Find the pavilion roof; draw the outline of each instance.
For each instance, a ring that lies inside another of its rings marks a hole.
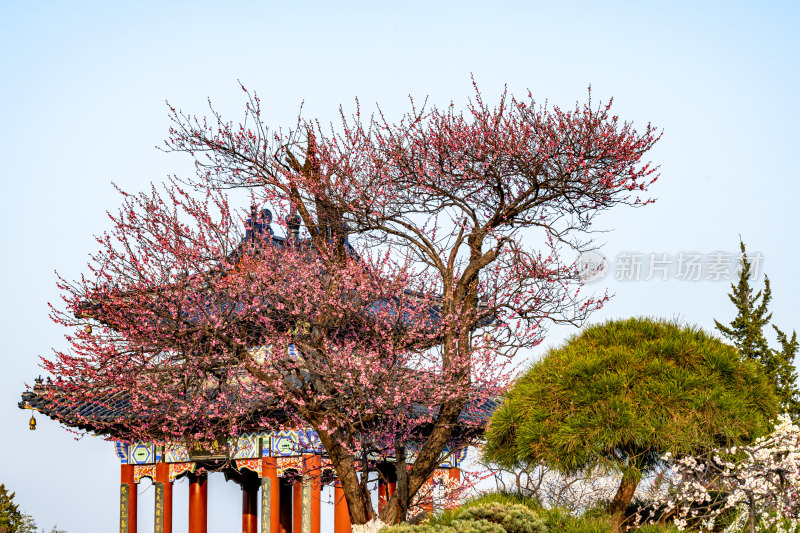
[[[24,391],[18,407],[33,409],[67,426],[100,434],[115,434],[115,426],[121,429],[125,423],[136,417],[147,416],[142,413],[134,413],[130,396],[122,392],[111,392],[107,395],[99,391],[92,400],[58,402],[46,391],[53,386],[44,384],[39,378],[32,390]],[[298,226],[289,223],[290,236],[286,238],[275,236],[270,224],[273,215],[266,209],[257,213],[254,208],[251,217],[247,219],[245,236],[229,258],[236,262],[238,258],[247,253],[248,246],[268,244],[280,248],[292,246],[312,247],[310,239],[299,239]],[[484,426],[499,403],[499,399],[488,399],[478,404],[469,405],[460,415],[459,421],[462,428]],[[408,307],[409,303],[401,304],[398,298],[377,300],[364,311],[369,314],[387,313],[399,315],[401,323],[412,319],[420,320],[419,308]],[[427,305],[426,312],[421,313],[426,324],[436,324],[442,320],[440,305],[427,303],[420,295],[420,305]],[[80,312],[86,315],[102,321],[102,302],[87,301]],[[250,405],[250,413],[261,410],[272,415],[280,414],[266,405]],[[347,254],[358,257],[357,253],[346,239]],[[412,408],[423,415],[429,408],[420,404]],[[478,326],[488,325],[494,320],[487,316]],[[411,296],[412,307],[415,293],[407,290],[406,295]]]
[[[107,395],[99,394],[91,400],[72,402],[59,402],[53,399],[46,389],[52,389],[53,385],[45,385],[39,377],[33,389],[23,392],[18,407],[22,409],[33,409],[66,426],[99,434],[107,434],[113,437],[119,432],[114,428],[121,428],[125,424],[138,417],[146,417],[146,414],[134,412],[129,394],[121,392],[112,392]],[[485,427],[494,411],[498,408],[502,400],[498,398],[484,398],[480,402],[475,401],[468,405],[459,416],[459,429],[465,430]],[[411,407],[418,415],[423,415],[431,409],[421,404],[417,404]],[[273,428],[251,427],[243,426],[246,431],[269,430]],[[282,412],[272,410],[271,414],[280,419]],[[259,408],[267,410],[266,406],[254,406],[254,410]]]

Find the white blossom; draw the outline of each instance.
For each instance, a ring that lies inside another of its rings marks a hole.
[[[749,445],[715,450],[703,455],[674,458],[667,454],[662,458],[671,463],[670,489],[667,496],[657,503],[661,511],[667,513],[676,510],[675,523],[681,530],[691,526],[703,532],[711,531],[717,518],[732,510],[736,514],[733,523],[725,529],[726,533],[739,531],[746,526],[750,529],[775,527],[777,532],[794,531],[800,524],[800,430],[786,414],[778,418],[773,432]]]

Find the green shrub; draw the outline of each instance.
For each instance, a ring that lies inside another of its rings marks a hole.
[[[401,524],[387,527],[381,529],[379,533],[456,533],[456,530],[452,527],[439,524],[424,524],[420,525]]]
[[[537,524],[541,524],[545,527],[534,531],[546,531],[550,533],[611,533],[613,528],[606,515],[575,517],[563,509],[544,509],[535,499],[511,492],[493,492],[465,501],[461,508],[456,510],[443,512],[434,516],[430,524],[450,525],[463,512],[473,509],[495,504],[507,507],[512,507],[516,510],[520,507],[527,509],[533,515],[537,517]]]
[[[507,506],[518,505],[523,506],[534,514],[538,514],[543,511],[536,501],[530,499],[515,493],[495,492],[490,493],[468,499],[458,509],[441,511],[435,514],[431,519],[429,523],[434,524],[449,525],[456,519],[456,515],[460,513],[464,510],[482,506],[489,504],[499,504],[503,506]]]
[[[546,524],[551,532],[576,533],[611,533],[614,529],[610,521],[608,516],[586,516],[576,517],[564,511],[556,509],[552,510],[544,516]]]
[[[501,525],[507,533],[545,533],[547,529],[543,519],[534,511],[524,505],[514,504],[509,505],[498,502],[493,502],[462,508],[453,515],[456,520],[482,520]]]
[[[515,492],[490,492],[477,497],[466,500],[460,508],[464,508],[491,503],[499,503],[505,505],[522,505],[537,513],[543,509],[537,500],[520,494]]]
[[[599,507],[577,517],[562,509],[546,509],[541,507],[536,500],[513,493],[491,493],[466,501],[461,508],[435,514],[428,523],[420,525],[411,525],[403,524],[383,529],[381,533],[613,533],[613,526],[608,515]],[[646,524],[635,530],[635,533],[679,533],[674,525],[657,525]]]
[[[451,523],[451,527],[457,532],[472,533],[513,533],[509,530],[507,530],[499,524],[482,519],[456,519]]]
[[[635,530],[638,533],[678,533],[681,531],[673,524],[645,524]]]
[[[462,508],[437,515],[427,524],[419,525],[408,525],[404,524],[383,529],[381,533],[449,533],[453,532],[466,533],[544,533],[548,531],[544,520],[537,514],[538,509],[515,503],[502,503],[498,501],[488,501],[481,500],[469,502]],[[501,499],[508,501],[507,497]]]
[[[437,524],[430,524],[414,525],[402,524],[381,529],[381,533],[509,533],[500,525],[484,520],[457,519],[452,521],[449,525]]]

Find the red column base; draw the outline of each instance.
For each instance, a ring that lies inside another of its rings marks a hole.
[[[155,482],[160,482],[163,486],[163,510],[161,529],[164,533],[172,533],[172,515],[173,507],[172,503],[173,485],[169,478],[169,465],[166,463],[158,463],[156,466],[156,477]]]
[[[189,488],[189,524],[188,533],[207,533],[207,493],[208,481],[207,474],[203,473],[199,474],[189,474],[190,483]]]
[[[258,486],[253,483],[245,483],[242,487],[242,533],[258,533],[258,521],[257,510]]]
[[[334,533],[351,533],[352,527],[349,511],[343,490],[340,483],[336,482],[334,490]]]
[[[277,475],[277,461],[274,457],[262,458],[262,518],[261,533],[281,533],[281,524],[280,520],[281,512],[281,507],[280,480]]]
[[[121,468],[120,510],[120,533],[137,533],[137,486],[134,480],[134,466],[129,464],[123,464]]]

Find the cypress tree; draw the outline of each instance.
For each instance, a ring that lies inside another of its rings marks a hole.
[[[714,320],[717,330],[739,350],[743,357],[757,363],[771,381],[780,402],[782,411],[787,412],[796,420],[800,414],[800,394],[797,389],[797,375],[792,362],[799,348],[795,331],[790,338],[773,324],[781,348],[777,350],[770,348],[763,329],[772,321],[772,314],[767,310],[772,297],[769,278],[765,275],[764,290],[755,292],[750,283],[752,275],[752,264],[747,256],[745,244],[740,239],[741,259],[737,284],[731,284],[731,292],[728,296],[737,309],[737,314],[730,324],[726,325]]]
[[[773,324],[781,349],[773,351],[774,357],[779,363],[774,380],[777,394],[781,402],[781,407],[795,420],[800,419],[800,392],[797,387],[797,374],[793,362],[799,347],[796,331],[789,337],[781,330]]]

